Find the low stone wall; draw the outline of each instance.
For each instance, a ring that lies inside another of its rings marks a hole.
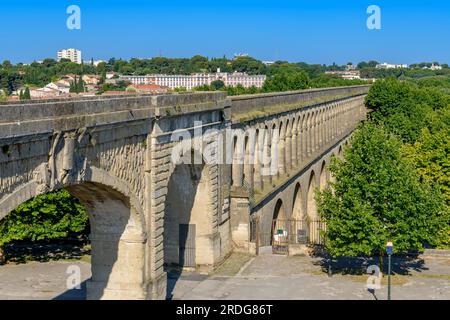
[[[135,95],[120,97],[95,97],[71,99],[48,100],[35,100],[15,102],[6,104],[0,104],[0,123],[4,123],[18,121],[25,121],[58,117],[84,115],[90,115],[136,109],[144,109],[160,107],[173,107],[175,112],[176,108],[187,105],[209,103],[215,103],[226,99],[226,93],[222,92],[200,92],[198,93],[172,94],[160,95]]]

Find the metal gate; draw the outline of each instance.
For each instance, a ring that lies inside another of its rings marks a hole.
[[[195,241],[196,237],[196,224],[179,224],[179,265],[182,267],[196,267]]]
[[[289,225],[287,220],[272,220],[272,252],[275,254],[288,254],[289,248]]]

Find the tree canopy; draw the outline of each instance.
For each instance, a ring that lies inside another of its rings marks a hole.
[[[327,247],[334,256],[347,256],[370,255],[383,251],[387,241],[392,240],[395,245],[395,252],[406,252],[410,250],[422,250],[425,244],[436,244],[438,240],[436,236],[446,221],[444,213],[445,209],[441,194],[429,184],[421,182],[413,166],[401,156],[402,142],[380,126],[369,122],[361,126],[355,133],[351,140],[351,148],[347,148],[344,154],[344,160],[334,159],[329,169],[336,180],[331,187],[318,195],[318,207],[322,217],[327,221]]]

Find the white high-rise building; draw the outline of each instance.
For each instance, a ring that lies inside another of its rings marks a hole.
[[[62,59],[68,59],[73,62],[80,64],[82,63],[82,54],[80,50],[74,49],[64,49],[57,52],[57,60],[59,61]]]

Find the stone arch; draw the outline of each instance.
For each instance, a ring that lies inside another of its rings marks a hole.
[[[307,117],[307,113],[301,113],[299,117],[298,128],[298,150],[299,162],[302,162],[306,157],[307,148],[306,137]]]
[[[279,127],[275,121],[272,125],[271,135],[270,156],[270,175],[271,177],[277,175],[278,175],[279,150],[278,151],[280,137],[279,136],[280,131]]]
[[[343,155],[343,150],[342,145],[340,145],[338,151],[337,155],[338,157],[342,157]]]
[[[326,188],[327,182],[327,172],[326,163],[327,162],[323,161],[321,167],[321,169],[319,179],[319,186],[320,190],[324,190]]]
[[[311,129],[312,121],[312,112],[308,112],[306,116],[306,123],[304,136],[305,142],[305,157],[308,158],[312,153],[312,139],[311,135],[312,127]]]
[[[265,125],[264,129],[264,133],[261,139],[262,142],[263,140],[262,150],[263,148],[262,161],[262,166],[261,164],[262,172],[263,188],[264,188],[271,183],[271,155],[272,157],[271,150],[272,138],[271,131],[268,125]]]
[[[258,127],[255,132],[254,150],[253,161],[254,161],[253,166],[253,184],[255,188],[262,189],[261,165],[261,161],[263,156],[264,136],[264,130],[261,131]]]
[[[300,183],[297,183],[294,190],[293,203],[293,209],[291,218],[297,220],[303,220],[305,217],[303,206],[302,195],[302,189]]]
[[[323,144],[323,140],[322,131],[324,126],[323,125],[323,108],[321,108],[318,110],[317,129],[317,143],[318,147],[321,147]]]
[[[313,139],[312,148],[313,153],[319,149],[319,124],[320,110],[314,110],[313,115],[313,130],[312,141]]]
[[[278,231],[278,230],[282,230],[286,232],[287,235],[288,229],[288,225],[287,221],[285,208],[282,200],[278,199],[275,206],[273,214],[272,225],[272,229],[271,244],[272,246],[275,235],[277,235]]]
[[[278,161],[277,176],[279,176],[285,173],[286,167],[286,138],[287,122],[281,120],[279,125],[278,132],[278,143],[277,148],[278,152],[277,159]]]
[[[59,189],[64,188],[74,196],[78,198],[85,207],[89,216],[91,249],[91,269],[92,277],[87,283],[87,299],[93,300],[102,299],[147,299],[147,294],[145,286],[146,281],[145,266],[145,250],[147,238],[143,213],[140,203],[130,190],[126,182],[100,169],[94,167],[88,168],[82,181],[77,181],[72,184],[49,190],[42,189],[36,182],[32,181],[13,193],[1,202],[0,206],[5,213],[0,219],[19,205],[34,197]]]
[[[251,164],[251,155],[250,138],[248,134],[247,133],[244,137],[244,146],[243,153],[244,151],[243,159],[244,157],[243,166],[243,182],[247,184],[249,187],[251,184],[252,179]]]
[[[216,180],[211,171],[212,166],[203,160],[201,164],[185,163],[179,164],[174,167],[168,181],[168,187],[165,203],[163,242],[164,248],[164,263],[166,267],[195,267],[199,265],[213,265],[220,254],[215,249],[215,244],[219,240],[216,226],[217,214],[213,193],[213,180]],[[192,154],[197,153],[191,149]]]
[[[307,197],[307,215],[308,219],[309,239],[310,243],[318,243],[320,238],[319,229],[319,224],[318,222],[319,218],[317,209],[317,205],[315,197],[316,185],[316,177],[314,171],[312,171],[309,182]]]
[[[315,198],[316,180],[315,172],[311,170],[311,173],[308,186],[307,199],[307,215],[310,220],[315,220],[318,218],[317,209]]]
[[[231,175],[232,181],[231,186],[242,186],[244,173],[243,172],[243,146],[242,137],[238,133],[233,136],[232,152],[232,156]]]
[[[293,121],[291,118],[287,117],[286,121],[285,132],[284,136],[285,142],[284,162],[285,166],[284,169],[287,174],[291,170],[292,158],[292,141],[293,137],[292,130],[292,125]]]
[[[291,168],[294,168],[298,166],[298,162],[299,158],[298,153],[298,136],[299,132],[298,129],[298,125],[299,117],[298,117],[294,115],[292,119],[291,134],[292,134],[291,141],[291,160],[290,158],[291,164]]]

